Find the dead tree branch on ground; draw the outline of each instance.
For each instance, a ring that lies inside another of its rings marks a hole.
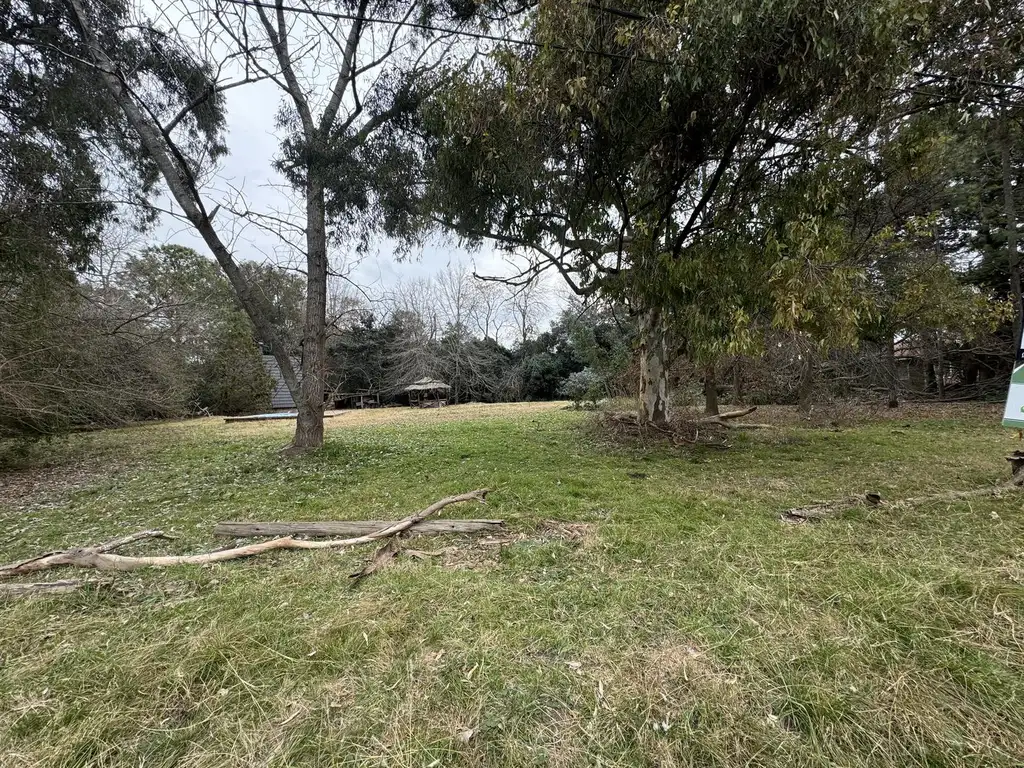
[[[112,554],[112,550],[141,539],[163,537],[160,531],[146,531],[91,548],[77,548],[49,553],[5,566],[0,566],[0,580],[63,566],[116,571],[130,571],[152,567],[164,567],[180,565],[202,565],[255,556],[275,550],[292,549],[312,550],[344,548],[372,542],[400,534],[449,505],[474,500],[484,503],[488,489],[479,490],[442,499],[400,521],[372,533],[352,538],[321,541],[297,540],[290,536],[250,545],[192,555],[141,556],[137,557]]]
[[[786,510],[780,513],[780,519],[785,522],[798,523],[833,518],[849,510],[861,507],[881,507],[889,509],[907,508],[929,503],[953,502],[968,499],[999,496],[1021,490],[1022,486],[1012,480],[1007,483],[990,487],[960,491],[952,491],[886,502],[879,493],[873,492],[840,500],[834,500]]]
[[[213,532],[215,536],[239,538],[265,536],[301,536],[316,537],[339,536],[358,536],[374,532],[393,525],[395,521],[311,521],[281,522],[241,522],[229,521],[217,523]],[[407,531],[407,535],[425,535],[455,533],[473,533],[494,532],[504,528],[504,520],[465,520],[457,519],[445,520],[422,520]]]
[[[709,416],[699,419],[696,423],[700,425],[712,425],[724,427],[730,429],[771,429],[772,425],[768,424],[746,423],[738,423],[734,420],[741,418],[750,414],[757,410],[757,406],[753,406],[743,409]]]

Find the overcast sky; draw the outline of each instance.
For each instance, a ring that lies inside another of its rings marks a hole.
[[[281,93],[272,83],[260,82],[227,91],[227,144],[231,153],[221,161],[218,173],[208,184],[211,200],[224,201],[235,198],[240,191],[251,210],[269,213],[285,211],[298,198],[274,169],[272,163],[278,151],[279,140],[275,134],[274,117]],[[373,286],[394,284],[401,276],[422,277],[432,275],[452,261],[474,266],[479,273],[506,274],[512,269],[492,248],[470,251],[439,235],[420,251],[400,262],[395,256],[395,245],[385,240],[377,243],[360,259],[353,248],[336,248],[331,260],[338,266],[349,265],[352,280],[372,292]],[[230,214],[220,213],[215,223],[234,234],[235,251],[238,258],[272,262],[287,265],[296,257],[277,237],[253,224],[229,223]],[[152,236],[157,243],[171,242],[190,246],[203,253],[208,252],[202,240],[188,224],[165,215]]]
[[[298,247],[288,248],[279,237],[233,215],[229,209],[244,209],[291,218],[303,201],[272,167],[281,142],[274,121],[284,95],[278,86],[267,80],[226,90],[227,136],[228,155],[220,160],[218,171],[204,183],[210,209],[216,202],[223,206],[213,222],[223,238],[230,241],[237,259],[271,262],[283,266],[305,266],[299,232],[291,237]],[[423,247],[399,261],[394,243],[382,239],[372,244],[367,253],[357,255],[355,247],[335,246],[331,267],[347,273],[349,279],[371,296],[380,295],[404,278],[410,280],[432,276],[450,264],[460,263],[484,275],[507,275],[516,271],[503,256],[490,247],[470,251],[440,234]],[[199,40],[215,55],[225,49],[217,35],[191,33],[184,28],[192,23],[184,9],[199,7],[186,0],[161,7],[143,0],[150,12],[156,11],[166,25],[175,26],[186,39]],[[209,256],[203,240],[184,222],[166,214],[151,235],[155,243],[175,243],[189,246]],[[333,77],[328,67],[310,69],[310,81],[316,91],[329,92]],[[560,295],[565,291],[561,281],[548,278],[545,285],[551,293]],[[368,44],[374,46],[381,31],[374,29]],[[175,207],[168,196],[162,204],[172,211]],[[226,80],[239,79],[240,72],[230,73]],[[296,26],[307,19],[295,17]],[[554,315],[558,302],[552,302]]]

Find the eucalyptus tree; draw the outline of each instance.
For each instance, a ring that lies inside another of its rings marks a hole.
[[[92,63],[82,53],[79,36],[64,0],[11,0],[0,4],[0,270],[6,278],[30,274],[32,280],[65,279],[69,270],[87,269],[103,242],[104,227],[127,212],[116,208],[116,203],[149,198],[154,190],[155,166],[130,134],[124,113],[109,99]],[[194,97],[204,80],[204,71],[172,50],[157,53],[161,38],[146,30],[128,38],[111,32],[128,24],[128,8],[123,1],[90,3],[90,12],[105,31],[101,39],[114,57],[131,62],[135,79],[146,82],[153,99],[171,100]],[[222,125],[216,110],[198,109],[184,125],[198,141],[209,143],[214,154],[222,149],[215,138]]]
[[[531,254],[529,273],[555,269],[579,297],[603,297],[627,303],[640,320],[640,416],[644,422],[661,423],[668,419],[668,367],[678,350],[709,359],[728,349],[739,349],[750,340],[750,316],[769,302],[776,323],[797,324],[824,302],[853,291],[833,285],[842,279],[840,244],[817,212],[828,193],[828,173],[819,172],[813,189],[800,198],[787,180],[839,158],[842,146],[867,127],[907,62],[906,39],[926,5],[916,0],[848,3],[801,0],[701,0],[687,3],[623,2],[613,9],[594,3],[541,1],[529,18],[527,43],[502,46],[487,62],[464,76],[432,104],[424,202],[430,214],[470,240],[491,240],[505,248]],[[782,198],[796,207],[780,211]]]
[[[140,324],[138,309],[101,295],[94,285],[79,285],[74,274],[97,269],[111,243],[111,231],[124,222],[145,223],[150,216],[135,217],[118,203],[152,202],[157,168],[135,140],[124,112],[109,99],[92,63],[82,53],[79,32],[71,20],[65,0],[9,0],[0,4],[0,367],[2,371],[0,431],[45,434],[88,423],[109,424],[153,414],[180,415],[184,398],[180,379]],[[134,75],[157,101],[190,98],[203,79],[203,72],[171,51],[158,54],[160,39],[142,30],[130,37],[112,33],[130,24],[125,3],[114,0],[89,6],[104,30],[103,43],[119,60],[130,61]],[[218,152],[219,117],[210,110],[198,110],[186,123],[191,136]]]
[[[450,32],[430,31],[441,21],[458,27],[471,17],[473,8],[457,2],[377,0],[315,1],[293,6],[280,0],[198,0],[162,7],[160,20],[153,21],[137,8],[133,25],[115,23],[106,13],[107,4],[88,0],[66,0],[76,34],[67,52],[93,64],[109,100],[123,111],[135,137],[189,224],[201,237],[222,268],[262,341],[270,346],[298,408],[294,449],[321,446],[326,385],[327,293],[331,246],[367,237],[374,228],[386,224],[372,210],[377,185],[400,185],[405,167],[394,139],[432,83],[452,39]],[[279,90],[278,124],[281,143],[275,166],[300,199],[294,211],[254,213],[242,200],[217,195],[210,183],[218,156],[228,149],[223,142],[225,91],[257,82],[271,83]],[[250,222],[281,237],[299,256],[306,281],[305,316],[299,349],[290,348],[274,323],[272,309],[243,273],[232,245],[233,231]],[[173,93],[154,93],[136,69],[136,59],[123,53],[126,42],[145,41],[152,56],[172,71],[183,65],[196,74],[187,87]]]
[[[957,200],[956,211],[963,229],[974,237],[973,247],[980,249],[987,260],[986,271],[1006,276],[997,290],[1008,296],[1014,305],[1012,350],[1016,353],[1024,322],[1023,263],[1019,252],[1021,184],[1024,174],[1024,4],[1021,0],[988,0],[982,4],[970,0],[941,0],[932,16],[928,39],[915,58],[912,76],[905,85],[903,104],[906,112],[938,114],[954,124],[965,145],[976,151],[972,163],[956,182],[972,193]]]
[[[1013,315],[991,292],[969,284],[968,269],[978,222],[974,221],[978,187],[970,178],[979,138],[973,129],[943,109],[905,115],[881,127],[866,141],[851,164],[841,215],[850,241],[852,258],[864,271],[863,298],[868,306],[860,327],[860,338],[878,347],[881,355],[882,380],[886,382],[890,408],[900,403],[895,354],[898,338],[920,350],[941,370],[946,345],[954,340],[967,341],[990,331],[993,321]],[[896,100],[892,109],[903,110],[906,104]]]
[[[1012,349],[1015,354],[1021,326],[1021,269],[1018,248],[1020,190],[1024,175],[1024,133],[1021,129],[1024,103],[1024,5],[1020,0],[941,0],[932,5],[911,45],[910,66],[899,80],[878,127],[856,147],[861,177],[848,187],[845,213],[857,258],[865,269],[872,308],[862,335],[882,346],[892,405],[896,404],[894,339],[909,335],[922,340],[930,361],[941,362],[951,339],[967,340],[990,333],[993,324],[1001,325],[1000,337],[1014,335]]]

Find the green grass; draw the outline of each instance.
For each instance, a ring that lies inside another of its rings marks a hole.
[[[587,427],[584,415],[537,406],[353,413],[331,420],[326,449],[315,455],[282,459],[289,426],[185,422],[82,435],[5,458],[16,465],[0,481],[0,561],[158,526],[179,538],[128,550],[190,552],[224,545],[209,534],[218,519],[397,518],[445,495],[485,486],[495,489],[489,507],[448,508],[449,516],[503,517],[515,535],[504,548],[436,538],[417,547],[456,547],[439,561],[404,559],[353,588],[348,577],[370,552],[284,552],[253,560],[119,575],[114,588],[0,603],[0,764],[7,766],[708,766],[1016,766],[1024,764],[1024,528],[1021,496],[854,512],[823,524],[790,526],[776,520],[782,508],[873,489],[890,498],[977,487],[1007,479],[1004,455],[1018,444],[989,409],[964,408],[834,430],[793,426],[736,436],[731,451],[613,446]],[[544,523],[550,519],[589,524],[572,528]],[[24,493],[39,476],[49,489]]]

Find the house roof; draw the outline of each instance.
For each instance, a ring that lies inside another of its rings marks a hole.
[[[273,355],[263,354],[262,361],[265,369],[274,381],[271,397],[271,408],[276,409],[290,409],[295,408],[295,403],[282,375],[279,364]],[[293,366],[297,367],[298,361],[293,359]]]
[[[406,387],[404,391],[421,391],[444,390],[449,390],[450,386],[445,383],[427,378],[423,378]]]

